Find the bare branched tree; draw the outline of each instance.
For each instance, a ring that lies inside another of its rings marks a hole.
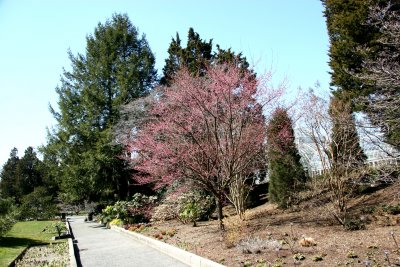
[[[349,115],[351,112],[351,108],[350,104],[337,101],[332,101],[330,104],[326,101],[318,97],[311,91],[306,98],[303,108],[307,110],[302,119],[300,130],[302,135],[310,141],[309,145],[313,148],[321,164],[321,172],[331,193],[331,200],[334,205],[334,209],[329,210],[330,214],[341,224],[344,225],[347,217],[348,202],[354,184],[353,181],[358,176],[360,169],[360,158],[363,152],[359,148],[358,143],[348,141],[353,139],[353,130],[347,130]],[[332,135],[332,129],[334,124],[342,129],[339,135]],[[348,151],[340,155],[340,162],[338,162],[338,151]],[[346,149],[341,149],[345,145]]]

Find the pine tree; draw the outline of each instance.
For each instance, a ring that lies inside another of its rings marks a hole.
[[[221,47],[217,44],[216,46],[218,51],[213,54],[213,63],[218,64],[224,64],[226,63],[233,64],[238,67],[244,70],[249,70],[250,65],[247,61],[246,57],[244,57],[242,53],[235,54],[231,49],[232,48],[225,49],[219,48]]]
[[[18,175],[17,170],[19,161],[18,152],[17,148],[13,148],[10,153],[10,157],[4,165],[1,172],[0,177],[0,194],[2,198],[18,198],[20,194],[17,185],[17,179]]]
[[[344,91],[351,92],[352,97],[363,95],[370,93],[373,88],[367,85],[354,74],[363,72],[363,62],[377,51],[376,41],[379,36],[379,30],[373,25],[367,23],[368,17],[369,7],[375,3],[389,1],[387,0],[374,0],[370,1],[360,0],[351,0],[347,1],[339,0],[321,0],[325,8],[324,14],[326,18],[326,22],[330,41],[329,56],[330,57],[329,64],[332,70],[331,75],[331,84],[335,90],[334,94]],[[371,49],[368,55],[358,49],[361,46],[366,46]]]
[[[59,96],[58,106],[59,111],[51,110],[57,121],[57,128],[50,134],[48,146],[42,150],[49,154],[49,159],[60,166],[55,172],[61,179],[61,186],[63,190],[77,198],[86,199],[96,199],[123,198],[127,197],[128,183],[130,176],[126,162],[120,158],[122,147],[114,142],[113,126],[117,123],[120,117],[120,109],[122,105],[147,94],[152,88],[156,81],[155,59],[144,35],[140,37],[138,31],[132,24],[127,15],[116,14],[104,24],[99,23],[95,29],[94,34],[87,37],[86,55],[79,54],[75,56],[69,52],[72,67],[72,71],[64,71],[60,86],[55,89]]]
[[[170,45],[168,49],[169,58],[165,60],[165,65],[163,68],[163,76],[160,81],[161,84],[166,85],[171,85],[171,82],[176,72],[178,71],[182,64],[182,56],[183,58],[182,52],[183,50],[181,46],[181,41],[178,33],[176,33],[176,39],[172,38],[171,44]]]
[[[161,80],[161,84],[167,85],[171,85],[172,80],[174,76],[180,68],[184,67],[188,68],[192,75],[202,75],[209,64],[212,57],[212,40],[206,41],[201,39],[199,34],[195,32],[193,28],[189,28],[187,44],[185,48],[181,48],[181,41],[177,32],[176,38],[172,40],[168,50],[169,56],[165,61],[165,65],[163,69],[163,77]]]
[[[28,147],[25,151],[23,157],[19,160],[17,168],[18,178],[16,182],[16,186],[17,186],[22,196],[26,195],[33,192],[34,188],[43,185],[42,163],[37,156],[36,152],[34,151],[33,147]]]
[[[306,178],[304,169],[300,162],[300,156],[294,141],[295,141],[294,132],[291,120],[286,110],[282,108],[277,108],[273,114],[270,122],[267,127],[267,147],[268,145],[267,155],[269,163],[269,197],[270,201],[277,203],[280,207],[285,208],[291,204],[294,192],[304,183]]]
[[[183,67],[187,68],[193,76],[203,76],[205,73],[207,68],[212,64],[233,64],[244,70],[249,70],[249,64],[244,56],[240,53],[237,54],[230,49],[221,49],[217,43],[217,51],[212,53],[212,39],[207,41],[201,39],[199,34],[195,32],[193,28],[190,28],[188,32],[188,39],[186,47],[181,47],[181,40],[178,33],[176,34],[176,38],[172,40],[168,50],[169,56],[165,61],[165,65],[163,69],[163,76],[161,79],[161,84],[170,86],[172,82],[173,78],[177,71]]]
[[[332,78],[331,85],[335,88],[334,95],[343,99],[342,92],[351,97],[353,108],[365,112],[368,116],[370,121],[382,131],[386,142],[398,148],[400,147],[399,112],[398,73],[399,67],[399,44],[398,25],[400,10],[400,2],[388,0],[350,0],[346,1],[340,0],[321,0],[325,7],[324,16],[325,14],[330,43],[329,54],[330,58],[329,64],[332,70],[331,74]]]

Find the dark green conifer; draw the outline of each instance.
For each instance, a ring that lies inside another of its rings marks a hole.
[[[274,112],[270,121],[267,127],[267,143],[268,149],[267,151],[269,175],[269,201],[276,203],[283,208],[287,208],[293,202],[293,193],[299,189],[305,181],[305,172],[303,167],[300,163],[300,156],[297,150],[292,122],[286,110],[282,108],[278,108]]]
[[[10,156],[6,163],[3,165],[2,170],[0,174],[0,194],[2,198],[18,198],[19,194],[19,190],[17,186],[17,179],[18,175],[17,170],[19,161],[18,152],[17,148],[13,148],[10,153]]]
[[[123,148],[114,141],[113,128],[120,118],[120,109],[122,105],[147,94],[154,87],[156,80],[155,59],[144,35],[140,36],[136,27],[132,25],[127,15],[116,14],[104,24],[99,23],[94,32],[87,37],[86,53],[74,56],[70,51],[69,56],[72,66],[71,71],[64,71],[60,86],[56,90],[59,96],[58,111],[51,110],[57,121],[57,126],[54,132],[50,133],[48,145],[42,150],[49,155],[47,163],[59,164],[57,168],[46,168],[57,172],[51,175],[58,176],[64,192],[70,194],[72,198],[89,199],[94,200],[116,198],[126,198],[130,176],[126,161],[120,158]]]
[[[174,76],[180,68],[185,67],[195,76],[201,76],[205,74],[207,67],[211,64],[215,64],[232,63],[240,67],[244,70],[249,70],[249,64],[246,59],[241,53],[235,54],[230,48],[226,50],[217,45],[217,51],[212,53],[212,39],[207,41],[201,39],[199,34],[195,32],[193,28],[190,28],[188,32],[188,39],[186,47],[182,47],[178,32],[176,38],[172,40],[168,50],[169,56],[165,61],[165,65],[163,69],[163,76],[161,79],[160,83],[167,86],[171,85]]]

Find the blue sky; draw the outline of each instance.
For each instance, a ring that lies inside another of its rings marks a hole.
[[[187,31],[191,26],[204,39],[213,39],[214,46],[219,43],[222,48],[231,48],[236,52],[242,51],[250,62],[256,64],[256,72],[261,73],[272,66],[275,71],[274,80],[278,83],[284,76],[288,77],[291,92],[299,87],[308,88],[318,80],[323,90],[328,90],[330,77],[327,52],[329,45],[322,5],[319,0],[292,0],[286,1],[264,0],[207,0],[199,1],[177,0],[155,0],[151,1],[119,0],[108,1],[94,0],[71,0],[67,1],[55,0],[0,0],[0,167],[7,161],[11,148],[18,147],[20,157],[28,146],[36,147],[46,143],[46,127],[50,127],[55,123],[48,109],[49,103],[56,107],[57,99],[55,88],[59,82],[63,67],[69,68],[70,64],[67,54],[69,48],[74,54],[85,51],[86,35],[92,33],[99,22],[103,23],[115,13],[127,13],[133,23],[146,37],[157,60],[156,65],[160,75],[167,53],[167,49],[172,38],[178,31],[185,44]]]

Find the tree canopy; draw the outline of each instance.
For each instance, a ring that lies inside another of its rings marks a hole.
[[[256,101],[259,91],[263,86],[249,71],[243,73],[241,69],[233,64],[229,65],[215,65],[208,68],[205,77],[193,77],[188,69],[183,69],[179,71],[172,86],[166,88],[164,93],[158,104],[152,110],[153,118],[138,135],[131,145],[133,154],[138,155],[135,168],[142,173],[135,178],[142,182],[155,182],[158,186],[167,185],[179,179],[191,180],[214,196],[219,210],[219,219],[222,220],[222,198],[231,182],[236,177],[243,179],[265,166],[264,147],[264,117],[262,113],[262,105]],[[271,105],[280,95],[280,91],[272,88],[264,88],[261,102],[265,105]]]
[[[369,8],[372,2],[377,2],[381,0],[368,1],[362,0],[351,0],[347,1],[337,0],[321,0],[325,8],[324,13],[326,21],[330,43],[329,54],[329,64],[331,68],[331,83],[335,93],[339,93],[343,91],[351,92],[355,96],[364,95],[370,92],[371,88],[368,88],[365,83],[351,73],[360,73],[363,69],[362,63],[368,55],[363,54],[358,50],[358,46],[367,46],[373,48],[372,52],[376,51],[376,40],[379,35],[378,29],[373,25],[367,25]]]
[[[398,148],[400,143],[400,135],[398,115],[399,93],[398,71],[399,51],[398,23],[400,6],[399,1],[381,0],[351,0],[347,1],[337,0],[321,0],[325,8],[324,15],[325,15],[330,42],[329,55],[329,64],[331,68],[331,83],[334,95],[337,97],[352,101],[352,110],[364,111],[369,117],[370,121],[384,133],[385,141]]]
[[[201,76],[205,75],[207,68],[213,64],[222,64],[227,63],[236,65],[243,70],[248,70],[249,64],[241,52],[237,54],[229,48],[230,49],[221,49],[217,43],[217,51],[213,52],[212,49],[213,48],[212,39],[207,41],[201,39],[199,34],[195,32],[193,28],[189,28],[186,48],[181,46],[181,40],[177,32],[175,39],[173,37],[168,50],[169,57],[165,61],[165,65],[163,69],[163,76],[160,82],[164,85],[171,85],[174,77],[180,68],[185,68],[194,76]]]
[[[113,127],[120,117],[120,106],[147,94],[154,85],[157,79],[154,67],[155,59],[144,35],[140,36],[136,27],[132,25],[127,15],[115,14],[103,24],[99,23],[94,32],[86,38],[86,53],[74,55],[70,51],[71,70],[64,70],[61,80],[61,85],[55,89],[59,97],[58,104],[58,110],[50,108],[57,122],[57,127],[50,133],[48,145],[42,150],[60,167],[55,171],[62,181],[62,188],[78,198],[95,199],[103,198],[126,197],[130,175],[126,167],[126,162],[119,157],[122,151],[122,147],[114,142]]]

